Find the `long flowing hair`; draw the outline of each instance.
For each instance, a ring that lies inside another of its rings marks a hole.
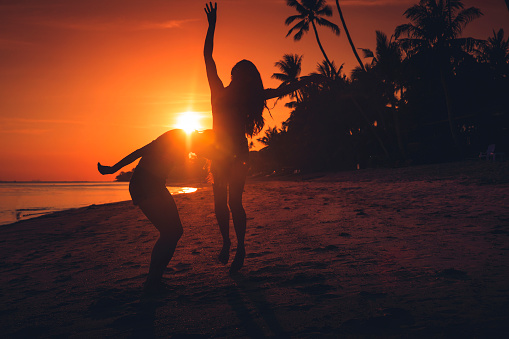
[[[237,98],[239,106],[246,115],[245,128],[245,134],[251,137],[257,134],[263,129],[264,125],[263,111],[266,106],[264,94],[264,86],[259,72],[256,67],[251,61],[246,60],[242,60],[233,67],[231,72],[232,82],[235,86],[237,90]]]

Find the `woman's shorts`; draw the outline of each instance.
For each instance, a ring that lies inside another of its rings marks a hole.
[[[214,181],[215,182],[219,181],[224,182],[236,181],[240,179],[244,180],[247,174],[249,168],[248,161],[248,155],[243,155],[239,157],[224,157],[226,158],[212,160],[211,165],[211,171]]]
[[[139,205],[139,203],[146,199],[168,194],[170,194],[166,188],[166,182],[165,178],[160,178],[153,175],[148,171],[142,168],[137,167],[134,171],[133,175],[130,181],[129,187],[129,191],[134,205]]]

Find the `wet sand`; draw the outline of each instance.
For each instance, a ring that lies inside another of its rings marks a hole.
[[[208,186],[195,193],[175,196],[185,231],[164,278],[174,291],[155,298],[142,298],[141,285],[147,273],[150,253],[158,232],[130,201],[65,211],[0,227],[0,322],[3,338],[66,337],[76,338],[177,337],[277,337],[307,338],[328,337],[355,338],[509,338],[509,162],[468,161],[457,163],[390,169],[378,169],[349,172],[251,179],[246,186],[245,205],[248,218],[246,266],[236,275],[230,276],[227,268],[215,260],[221,245],[213,211],[212,191]]]

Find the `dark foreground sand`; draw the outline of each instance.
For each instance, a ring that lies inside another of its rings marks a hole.
[[[151,338],[191,337],[402,338],[509,338],[509,163],[463,162],[390,170],[368,170],[345,173],[250,181],[246,187],[245,204],[248,216],[247,265],[234,277],[228,276],[228,268],[214,262],[221,244],[215,222],[211,189],[207,187],[193,194],[175,196],[186,231],[166,274],[167,280],[175,289],[172,293],[153,299],[141,298],[141,285],[144,280],[156,231],[130,201],[72,210],[0,227],[0,325],[2,338],[64,337],[80,338],[129,337]]]

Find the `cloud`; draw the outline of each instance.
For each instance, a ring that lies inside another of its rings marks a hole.
[[[28,48],[34,46],[34,43],[19,40],[11,39],[0,38],[0,49],[9,50],[21,49]]]
[[[198,19],[188,19],[186,20],[171,20],[159,23],[152,22],[148,23],[142,23],[138,25],[138,29],[140,30],[151,29],[165,29],[178,28],[182,27],[185,23],[191,22],[198,21]]]
[[[94,19],[68,20],[64,20],[60,19],[56,20],[52,19],[51,20],[43,19],[37,20],[31,19],[24,24],[35,25],[60,29],[82,31],[133,31],[154,30],[158,30],[180,28],[190,22],[198,21],[198,19],[170,20],[160,22],[150,21],[134,21],[122,20],[110,21]]]
[[[85,122],[73,120],[53,119],[44,119],[22,118],[4,117],[0,117],[0,134],[14,134],[37,135],[45,134],[54,130],[55,125],[84,125]]]
[[[7,12],[16,12],[29,10],[53,8],[62,7],[57,4],[49,4],[46,2],[39,1],[38,3],[32,2],[34,3],[25,3],[21,4],[17,2],[9,4],[0,4],[0,11]]]
[[[0,129],[0,134],[16,134],[35,135],[40,135],[45,134],[51,131],[50,129],[32,129],[26,128],[28,129]]]
[[[390,6],[405,6],[409,7],[416,4],[418,0],[342,0],[339,4],[343,7],[359,7]],[[335,1],[333,4],[335,8]]]
[[[194,103],[210,103],[210,93],[178,93],[178,95],[170,95],[172,94],[161,96],[147,97],[142,103],[149,105],[176,105]]]
[[[42,119],[22,118],[4,117],[0,117],[0,121],[2,121],[2,124],[39,124],[43,123],[56,124],[85,124],[84,122],[80,121],[73,120],[51,119]]]

